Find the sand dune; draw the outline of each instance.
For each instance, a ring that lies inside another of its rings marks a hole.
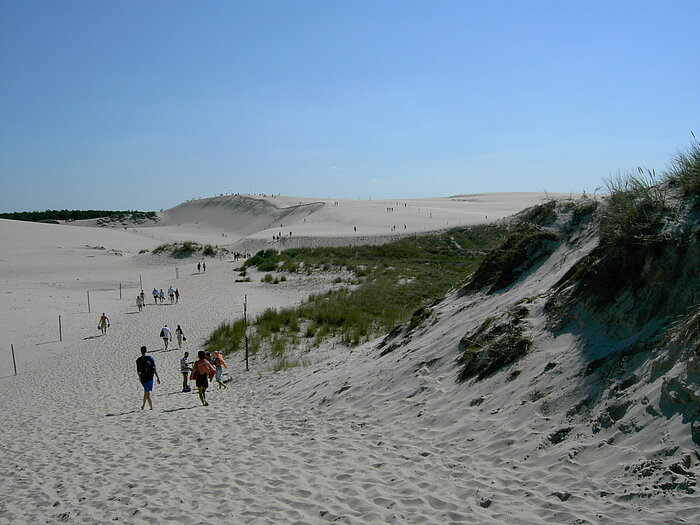
[[[386,241],[404,235],[439,230],[456,226],[492,222],[559,195],[537,192],[533,193],[500,193],[465,195],[443,198],[396,200],[345,200],[279,196],[271,197],[244,195],[223,196],[189,201],[159,213],[159,222],[145,227],[141,225],[129,225],[141,234],[160,242],[170,242],[186,240],[225,246],[233,250],[255,251],[282,241],[288,245],[299,246],[324,244],[335,245]],[[95,225],[86,220],[85,225]]]
[[[238,242],[266,241],[280,226],[263,227],[275,216],[307,243],[344,238],[387,238],[386,228],[401,212],[387,212],[385,202],[323,201],[323,207],[292,197],[261,200],[256,212],[244,211],[242,201],[228,197],[217,204],[187,203],[166,212],[161,226],[121,230],[0,221],[0,289],[4,341],[0,365],[4,421],[0,478],[0,524],[45,523],[429,523],[505,524],[692,523],[700,522],[700,502],[693,488],[698,459],[684,422],[656,417],[640,403],[627,417],[648,431],[623,433],[613,426],[592,433],[585,419],[566,416],[580,396],[586,363],[575,334],[552,334],[546,329],[542,291],[550,287],[595,246],[595,237],[583,235],[576,244],[561,245],[552,257],[504,293],[467,295],[456,291],[434,308],[429,322],[410,333],[397,333],[386,345],[380,339],[356,348],[324,346],[308,356],[311,366],[272,374],[265,359],[253,360],[251,372],[245,372],[239,356],[231,356],[228,389],[210,391],[210,407],[200,407],[196,394],[180,393],[179,350],[164,350],[158,336],[161,325],[182,325],[188,338],[185,348],[194,354],[218,323],[241,316],[246,295],[252,316],[270,306],[294,305],[315,291],[335,286],[326,276],[292,276],[283,284],[234,283],[233,262],[208,258],[206,273],[197,273],[194,260],[147,263],[137,252],[161,242],[140,232],[181,239],[200,230],[202,240],[228,234]],[[503,373],[481,382],[457,382],[460,339],[493,314],[528,299],[527,325],[538,343],[513,377]],[[419,216],[429,209],[466,222],[470,213],[496,218],[519,209],[517,195],[410,201],[402,213]],[[139,411],[142,391],[133,364],[143,343],[156,359],[163,383],[154,392],[155,410]],[[178,305],[149,305],[139,314],[134,305],[140,275],[146,291],[176,285],[183,293]],[[690,490],[663,491],[664,471],[650,466],[682,461],[689,457],[686,477],[678,473],[674,483],[686,478]],[[103,310],[112,322],[106,336],[100,336],[95,323]],[[14,342],[20,374],[13,376],[8,344]],[[56,319],[62,314],[63,341],[58,341]],[[259,221],[247,233],[246,212]],[[652,408],[658,401],[651,387],[646,393]],[[520,202],[526,205],[543,196],[527,195]],[[87,313],[86,292],[91,291],[91,313]],[[128,283],[119,299],[117,283]]]

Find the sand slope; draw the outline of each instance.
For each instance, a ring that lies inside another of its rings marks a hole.
[[[594,236],[582,235],[577,243],[560,246],[550,258],[508,290],[491,295],[454,293],[434,307],[429,320],[412,332],[400,332],[383,345],[381,339],[354,349],[326,346],[307,356],[312,366],[272,374],[266,361],[253,360],[251,372],[245,372],[239,357],[231,357],[229,389],[210,391],[208,409],[200,406],[195,394],[180,393],[179,350],[164,351],[158,335],[161,325],[182,325],[188,337],[186,348],[194,353],[217,323],[241,316],[245,294],[253,315],[267,307],[297,304],[313,291],[333,286],[323,278],[292,277],[283,284],[235,283],[234,264],[210,258],[206,273],[197,273],[193,261],[146,265],[137,251],[158,241],[128,231],[0,223],[2,238],[26,240],[1,253],[2,289],[3,334],[17,349],[20,374],[14,377],[7,347],[0,362],[4,432],[0,435],[3,457],[0,467],[0,524],[35,523],[429,523],[509,524],[696,523],[700,520],[700,500],[693,489],[699,457],[682,418],[658,418],[639,405],[635,423],[646,431],[623,433],[616,425],[592,433],[583,418],[573,420],[566,414],[591,385],[580,381],[587,362],[575,334],[550,334],[545,325],[544,296],[538,297],[596,245]],[[527,324],[537,343],[512,379],[511,369],[482,381],[457,382],[460,339],[486,319],[529,297]],[[154,393],[155,410],[140,411],[141,392],[134,365],[141,344],[151,348],[163,380]],[[178,305],[149,305],[137,314],[132,297],[140,273],[146,290],[176,285],[184,294]],[[648,462],[684,462],[687,455],[689,467],[675,481],[689,480],[689,490],[660,490],[662,471],[651,469]],[[112,325],[104,338],[96,330],[97,315],[106,310]],[[50,319],[64,311],[64,341],[59,343]],[[120,300],[113,285],[122,278],[131,278],[130,293]],[[93,234],[103,241],[99,258],[77,247],[95,242]],[[88,288],[94,293],[94,310],[88,314],[83,298]],[[23,262],[29,253],[46,254],[25,268]],[[106,255],[117,245],[125,255]],[[319,223],[319,238],[328,232]],[[67,264],[52,264],[65,255]],[[347,211],[346,219],[363,215]]]

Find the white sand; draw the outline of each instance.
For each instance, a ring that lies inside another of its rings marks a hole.
[[[516,380],[507,383],[502,376],[476,384],[455,382],[458,340],[495,311],[554,283],[592,244],[564,250],[512,291],[487,297],[452,295],[434,310],[435,322],[382,358],[376,341],[355,349],[323,347],[309,357],[315,364],[281,373],[269,372],[269,363],[252,360],[252,371],[246,373],[239,358],[229,357],[231,381],[227,390],[209,389],[210,407],[201,407],[195,394],[180,393],[179,350],[163,351],[158,335],[161,326],[181,324],[188,338],[185,348],[193,355],[220,321],[240,318],[246,294],[252,316],[270,306],[298,304],[313,291],[331,286],[321,278],[292,278],[283,284],[235,283],[234,263],[208,258],[206,273],[196,274],[196,260],[153,262],[137,251],[157,245],[162,239],[208,241],[227,233],[237,242],[272,235],[273,228],[251,233],[220,222],[224,214],[199,212],[202,216],[145,229],[152,237],[125,231],[0,221],[0,285],[3,341],[0,363],[4,431],[0,436],[0,524],[35,523],[434,523],[698,523],[700,502],[695,494],[659,496],[649,481],[629,477],[624,468],[661,453],[675,443],[691,451],[680,422],[638,417],[654,431],[612,442],[613,428],[594,435],[577,428],[567,441],[553,446],[546,439],[552,430],[571,425],[564,414],[575,396],[574,375],[583,364],[574,336],[545,337],[540,299],[533,305],[530,323],[541,338]],[[295,218],[293,238],[344,238],[343,230],[386,227],[382,202],[373,218],[368,202],[342,201]],[[153,352],[163,382],[154,392],[155,411],[139,410],[142,392],[133,364],[143,343]],[[172,284],[183,292],[179,305],[153,306],[149,292],[154,286],[165,289]],[[495,218],[517,210],[518,194],[512,195],[477,212]],[[133,304],[141,274],[148,303],[140,315]],[[98,336],[97,319],[104,310],[112,322],[106,337]],[[19,374],[13,377],[9,344],[14,342]],[[58,341],[57,315],[62,315],[63,342]],[[542,374],[545,363],[561,364],[548,374]],[[544,395],[538,402],[530,402],[536,388]],[[87,314],[86,291],[91,297],[91,313]],[[118,283],[123,282],[123,299],[119,300]],[[261,223],[275,217],[267,210]],[[277,200],[293,204],[297,197]],[[521,198],[529,206],[533,196]]]

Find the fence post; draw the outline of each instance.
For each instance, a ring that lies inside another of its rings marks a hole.
[[[122,284],[120,281],[119,286],[119,299],[122,299]]]
[[[247,323],[247,294],[244,297],[244,316],[245,338],[245,353],[246,371],[249,371],[249,350],[248,346]]]
[[[91,313],[90,304],[90,300],[89,291],[87,291],[87,297],[88,313]]]
[[[59,341],[63,342],[62,341],[62,330],[61,315],[58,316],[59,334]]]
[[[139,274],[140,290],[143,290],[142,279],[142,278],[141,274]]]
[[[14,373],[15,377],[17,374],[17,370],[15,358],[14,347],[12,343],[11,345],[12,357],[13,361]]]

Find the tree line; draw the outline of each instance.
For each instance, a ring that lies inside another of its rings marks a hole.
[[[49,221],[68,221],[98,218],[110,218],[115,220],[128,219],[135,220],[152,219],[156,219],[156,212],[152,211],[147,212],[135,211],[95,210],[70,210],[65,209],[61,210],[29,211],[6,213],[0,213],[0,218],[16,220],[36,222]]]

